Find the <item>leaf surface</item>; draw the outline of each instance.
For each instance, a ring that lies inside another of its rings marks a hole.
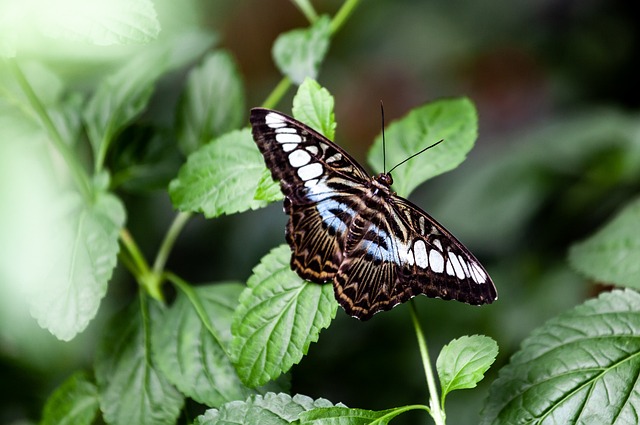
[[[640,373],[640,294],[632,290],[616,290],[589,301],[551,320],[536,330],[523,343],[521,349],[500,372],[499,377],[491,386],[489,395],[483,411],[483,424],[504,424],[525,423],[548,424],[584,423],[601,424],[637,424],[640,407],[640,385],[637,379]]]
[[[307,352],[311,343],[318,340],[321,329],[328,327],[337,312],[337,304],[334,299],[332,285],[320,285],[304,281],[291,270],[289,265],[290,251],[289,246],[281,245],[265,256],[247,282],[247,287],[240,298],[240,304],[235,313],[232,328],[233,339],[231,347],[231,352],[239,375],[246,384],[252,387],[258,386],[274,379],[300,361]]]

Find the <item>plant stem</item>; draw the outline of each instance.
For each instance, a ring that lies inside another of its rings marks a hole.
[[[332,20],[330,29],[332,34],[335,34],[343,25],[356,7],[360,2],[360,0],[346,0],[345,2],[333,18]]]
[[[167,260],[173,246],[177,238],[184,227],[191,217],[191,213],[180,212],[174,219],[162,242],[155,259],[153,266],[153,272],[158,275],[162,275]]]
[[[317,20],[318,16],[311,3],[307,0],[293,0],[293,2],[300,10],[305,16],[310,23],[314,23]]]
[[[427,348],[426,340],[418,319],[417,314],[413,300],[410,300],[410,311],[412,320],[416,334],[428,386],[430,401],[430,413],[437,425],[444,425],[446,421],[445,418],[445,414],[441,409],[439,399],[438,390],[436,386],[434,375]]]
[[[282,79],[269,95],[263,103],[263,107],[271,109],[275,106],[286,93],[292,84],[291,80],[287,77],[283,77]]]
[[[32,109],[37,115],[48,134],[57,151],[61,154],[77,185],[79,190],[85,199],[90,200],[92,195],[91,187],[87,173],[83,170],[79,162],[66,141],[64,141],[43,105],[18,65],[13,59],[6,60],[16,80],[26,97]]]

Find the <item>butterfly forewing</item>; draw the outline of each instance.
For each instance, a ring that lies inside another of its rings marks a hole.
[[[495,288],[487,273],[474,256],[451,234],[421,209],[392,192],[389,187],[391,178],[387,173],[371,179],[356,161],[338,146],[314,130],[294,119],[278,112],[256,107],[250,112],[254,138],[274,179],[279,181],[285,197],[285,212],[290,216],[285,234],[292,251],[291,267],[303,278],[320,284],[332,279],[336,298],[348,314],[365,321],[379,311],[386,310],[419,294],[477,304],[492,303],[497,297]]]
[[[279,112],[254,107],[251,112],[251,120],[254,138],[274,179],[279,181],[285,197],[285,211],[289,216],[286,234],[287,240],[293,251],[291,264],[301,277],[316,282],[325,282],[332,279],[342,260],[342,243],[356,210],[351,208],[352,200],[357,199],[362,186],[368,178],[366,172],[342,149],[311,128]]]

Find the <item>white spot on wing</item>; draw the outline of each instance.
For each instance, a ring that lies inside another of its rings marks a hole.
[[[319,179],[313,179],[306,181],[304,184],[305,187],[309,188],[313,187],[317,185],[319,181]]]
[[[311,156],[305,150],[301,149],[297,149],[290,153],[288,157],[289,163],[294,167],[299,167],[307,164],[311,161]]]
[[[408,249],[405,260],[409,263],[410,267],[414,265],[414,253],[410,250],[412,249]]]
[[[452,264],[450,260],[451,259],[447,259],[446,264],[446,271],[448,275],[454,276],[455,274]]]
[[[289,143],[299,143],[303,140],[302,139],[298,134],[292,133],[277,133],[275,136],[276,141],[277,141],[282,144]]]
[[[323,166],[319,163],[313,163],[300,167],[297,171],[298,175],[301,179],[305,181],[316,178],[322,175],[323,171]]]
[[[295,128],[287,127],[276,128],[275,131],[277,133],[290,133],[294,134],[298,132],[297,131]]]
[[[298,145],[299,144],[289,143],[284,143],[286,144],[282,144],[282,147],[285,152],[289,152],[295,149]]]
[[[450,252],[448,253],[449,259],[450,261],[453,266],[456,276],[460,279],[464,279],[465,275],[463,268],[459,261],[458,256],[454,253]]]
[[[474,263],[470,265],[470,267],[473,278],[476,283],[481,284],[486,282],[486,276],[485,272],[481,269],[479,265],[475,263]]]
[[[429,262],[433,271],[437,273],[441,273],[444,269],[444,260],[442,255],[437,250],[433,249],[429,251]]]
[[[265,121],[266,125],[270,127],[275,129],[277,128],[284,127],[286,124],[282,116],[273,112],[269,112],[265,117]]]
[[[309,145],[311,146],[306,146],[305,148],[309,153],[313,155],[317,155],[319,151],[318,147],[313,145]]]
[[[414,244],[414,250],[415,262],[418,266],[425,269],[428,265],[427,253],[425,243],[421,240],[417,240]]]
[[[435,239],[434,238],[433,243],[440,251],[443,251],[443,248],[441,243],[439,239]]]
[[[342,155],[338,152],[326,159],[326,162],[329,163],[341,160],[342,159]]]
[[[471,276],[468,264],[467,263],[463,257],[459,255],[458,258],[464,270],[464,272],[467,278]]]

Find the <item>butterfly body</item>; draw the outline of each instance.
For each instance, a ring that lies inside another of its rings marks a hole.
[[[292,250],[291,267],[304,279],[318,283],[332,281],[336,298],[347,313],[364,321],[380,311],[388,310],[418,294],[476,304],[492,303],[497,297],[496,290],[488,274],[473,255],[451,234],[421,209],[392,191],[393,180],[389,172],[370,177],[360,165],[337,145],[301,122],[278,112],[256,107],[250,112],[254,138],[274,179],[278,181],[285,196],[284,209],[289,217],[285,236]]]

